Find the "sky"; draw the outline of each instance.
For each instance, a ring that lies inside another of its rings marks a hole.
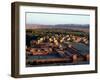
[[[90,20],[90,16],[89,15],[85,15],[79,14],[81,15],[77,14],[55,14],[51,13],[53,14],[49,13],[36,13],[32,12],[34,13],[29,12],[27,13],[26,14],[26,24],[37,24],[50,25],[63,24],[89,24]]]

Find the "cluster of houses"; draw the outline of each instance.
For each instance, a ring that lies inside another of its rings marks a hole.
[[[30,45],[31,43],[31,46],[36,44],[47,43],[53,43],[54,45],[58,45],[62,43],[70,42],[74,42],[81,43],[88,45],[89,43],[89,39],[87,37],[83,37],[72,35],[62,35],[64,34],[60,35],[62,34],[58,35],[56,34],[52,36],[51,37],[47,36],[42,37],[37,40],[31,40]]]
[[[57,51],[58,49],[58,53],[59,51],[63,53],[63,50],[67,48],[68,47],[72,47],[71,43],[70,45],[65,42],[69,42],[82,43],[88,45],[89,43],[89,41],[87,37],[83,37],[72,35],[73,34],[68,35],[60,34],[61,35],[55,34],[54,35],[50,37],[47,35],[42,37],[37,40],[31,40],[30,43],[31,46],[29,47],[26,46],[26,53],[29,55],[46,55],[52,53],[54,53],[56,49]]]
[[[61,58],[57,57],[58,58],[48,59],[41,59],[33,60],[31,61],[27,59],[26,62],[27,60],[27,64],[31,64],[46,63],[61,62],[66,62],[70,61],[68,62],[72,61],[74,63],[78,62],[78,60],[81,61],[85,61],[83,60],[89,61],[89,53],[84,54],[86,55],[81,55],[75,48],[74,49],[72,44],[67,44],[67,42],[76,43],[81,43],[85,45],[89,45],[89,39],[86,37],[82,37],[70,34],[69,35],[59,34],[61,35],[55,34],[54,34],[51,36],[47,35],[39,38],[36,40],[31,40],[30,43],[30,47],[27,47],[26,45],[26,53],[27,57],[30,56],[41,56],[41,55],[43,56],[56,53],[61,56]]]

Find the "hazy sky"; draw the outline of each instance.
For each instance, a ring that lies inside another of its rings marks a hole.
[[[90,16],[88,15],[82,15],[68,14],[57,14],[43,13],[26,13],[26,24],[40,24],[49,25],[62,24],[89,24],[90,20]]]

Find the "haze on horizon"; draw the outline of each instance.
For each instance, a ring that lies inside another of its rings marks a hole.
[[[36,24],[49,25],[65,24],[90,24],[90,16],[88,15],[83,15],[79,14],[81,15],[71,14],[60,14],[46,13],[36,13],[32,12],[34,13],[29,12],[27,13],[26,14],[26,24]]]

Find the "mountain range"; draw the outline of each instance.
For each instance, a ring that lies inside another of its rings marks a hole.
[[[35,24],[26,24],[26,29],[43,29],[48,28],[53,29],[51,28],[55,28],[59,29],[57,28],[64,29],[69,29],[76,30],[87,31],[85,32],[89,31],[89,24],[61,24],[53,25],[49,25]]]

